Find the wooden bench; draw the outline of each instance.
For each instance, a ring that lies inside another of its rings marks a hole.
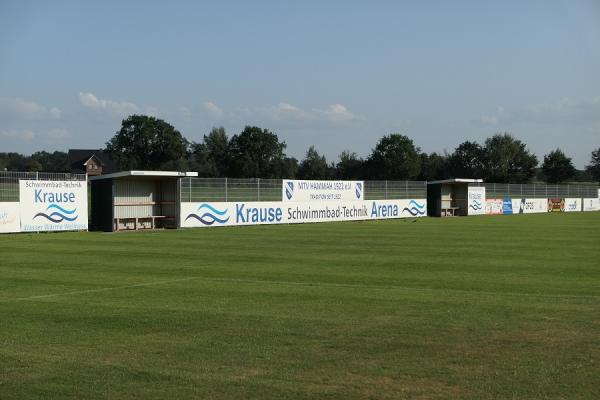
[[[442,209],[441,207],[441,212],[442,216],[455,216],[456,212],[456,210],[460,209],[460,207],[443,207]]]
[[[115,218],[115,231],[121,230],[119,226],[121,222],[125,224],[129,222],[134,222],[134,230],[147,229],[156,229],[156,220],[163,220],[174,221],[176,217],[160,216],[145,216],[143,217],[133,217],[119,218]],[[150,222],[150,228],[140,228],[140,223],[144,222]],[[129,230],[128,228],[124,230]]]

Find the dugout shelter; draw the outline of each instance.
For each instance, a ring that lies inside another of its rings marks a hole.
[[[90,200],[91,204],[91,217],[90,230],[113,232],[114,231],[165,228],[177,228],[179,224],[179,179],[186,177],[197,177],[197,172],[158,171],[124,171],[110,174],[97,176],[89,178],[91,190]]]
[[[483,179],[472,179],[455,178],[450,179],[427,182],[427,205],[428,215],[437,217],[456,216],[468,216],[468,189],[470,184],[478,183],[482,183]]]

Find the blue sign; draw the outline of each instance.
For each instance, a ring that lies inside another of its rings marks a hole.
[[[512,203],[512,199],[510,198],[505,198],[503,201],[503,214],[511,215],[513,214]]]

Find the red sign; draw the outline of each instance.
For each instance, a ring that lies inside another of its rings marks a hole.
[[[564,212],[565,208],[565,200],[562,198],[551,198],[549,199],[548,200],[548,212]]]

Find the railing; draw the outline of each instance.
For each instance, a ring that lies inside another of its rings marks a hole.
[[[198,178],[188,177],[181,180],[180,194],[182,202],[199,202],[203,201],[212,202],[257,201],[282,201],[282,179],[242,179],[220,178]],[[401,199],[426,198],[426,182],[418,181],[365,181],[365,191],[364,196],[366,200]]]
[[[12,172],[0,171],[0,202],[15,202],[19,201],[19,180],[46,180],[69,181],[85,181],[87,178],[85,174],[58,173],[34,172]]]
[[[486,189],[486,197],[489,198],[577,198],[598,198],[598,186],[594,185],[574,184],[551,185],[547,184],[513,184],[491,183],[473,183],[469,186],[484,186]]]

